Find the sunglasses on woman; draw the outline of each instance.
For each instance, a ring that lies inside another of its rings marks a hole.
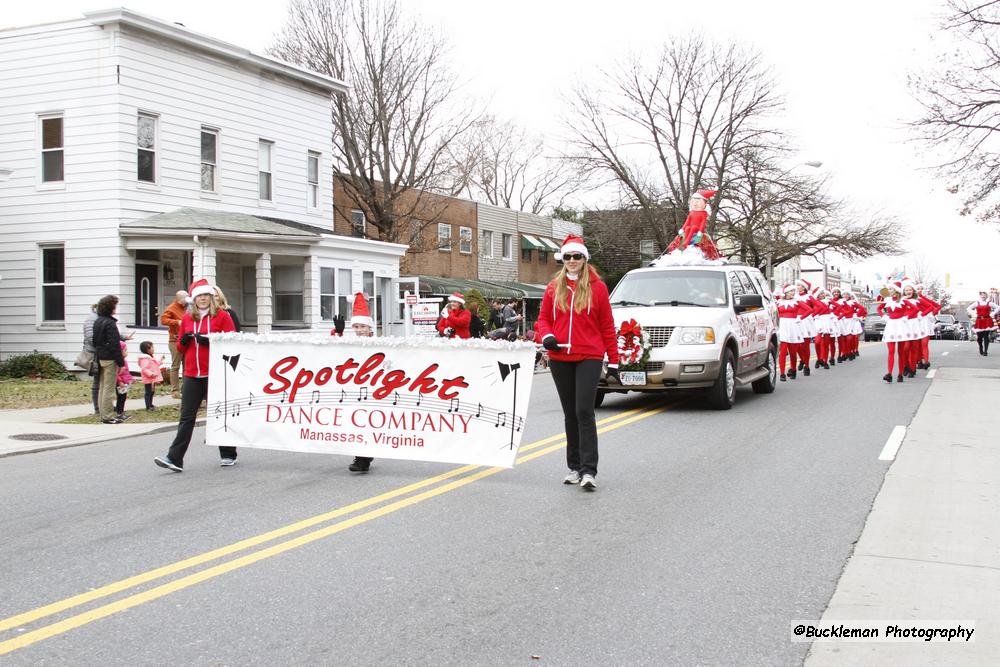
[[[582,260],[586,257],[581,253],[569,253],[563,255],[563,260]]]

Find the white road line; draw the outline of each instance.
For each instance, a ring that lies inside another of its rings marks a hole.
[[[946,351],[942,353],[942,356],[946,356],[950,353],[947,351]]]
[[[937,369],[932,369],[927,373],[926,378],[929,380],[934,378]]]
[[[882,461],[893,461],[898,450],[904,438],[906,431],[906,426],[897,425],[890,434],[878,458]]]

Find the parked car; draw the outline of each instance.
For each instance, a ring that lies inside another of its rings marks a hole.
[[[959,329],[959,340],[967,341],[973,339],[972,332],[971,321],[963,321],[958,323]]]
[[[934,334],[934,339],[940,339],[959,340],[959,327],[954,316],[947,314],[940,314],[935,317]]]
[[[865,318],[863,324],[863,335],[865,341],[878,340],[882,339],[885,326],[885,321],[883,317],[877,314],[868,314]]]
[[[622,372],[622,385],[609,386],[602,378],[596,401],[599,406],[607,393],[662,392],[685,388],[704,388],[710,405],[719,409],[728,409],[735,403],[737,386],[750,385],[755,393],[772,393],[776,387],[778,342],[776,305],[764,278],[756,268],[743,265],[653,267],[635,269],[624,276],[610,295],[616,325],[634,318],[649,336],[652,348],[644,369],[633,373]]]

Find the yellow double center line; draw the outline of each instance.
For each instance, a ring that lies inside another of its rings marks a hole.
[[[401,496],[408,496],[350,518],[275,544],[45,626],[0,643],[0,656],[55,636],[100,619],[184,589],[207,580],[289,551],[451,491],[507,469],[467,465],[421,481],[189,558],[170,564],[13,616],[0,620],[0,632],[8,630],[206,563],[225,557]],[[628,410],[598,421],[598,433],[608,432],[665,411],[670,405]],[[565,432],[520,447],[515,466],[564,448]],[[451,481],[413,495],[407,495],[447,480]]]

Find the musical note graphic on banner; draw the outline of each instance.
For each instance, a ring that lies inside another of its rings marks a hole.
[[[280,403],[284,403],[287,401],[288,397],[287,391],[282,391],[282,396],[280,400]]]
[[[451,413],[455,412],[455,413],[459,412],[460,408],[460,399],[449,399],[449,405],[448,412]]]
[[[500,411],[497,415],[496,423],[493,425],[496,427],[506,426],[507,412],[505,411]]]
[[[368,387],[361,387],[359,389],[357,401],[368,400]]]
[[[477,403],[477,411],[475,415],[475,418],[480,418],[482,411],[482,406],[480,402],[478,405]]]
[[[309,404],[315,404],[320,402],[320,390],[313,390],[310,399]]]
[[[397,405],[399,400],[399,396],[398,392],[393,392],[394,398],[392,403],[393,407]]]

